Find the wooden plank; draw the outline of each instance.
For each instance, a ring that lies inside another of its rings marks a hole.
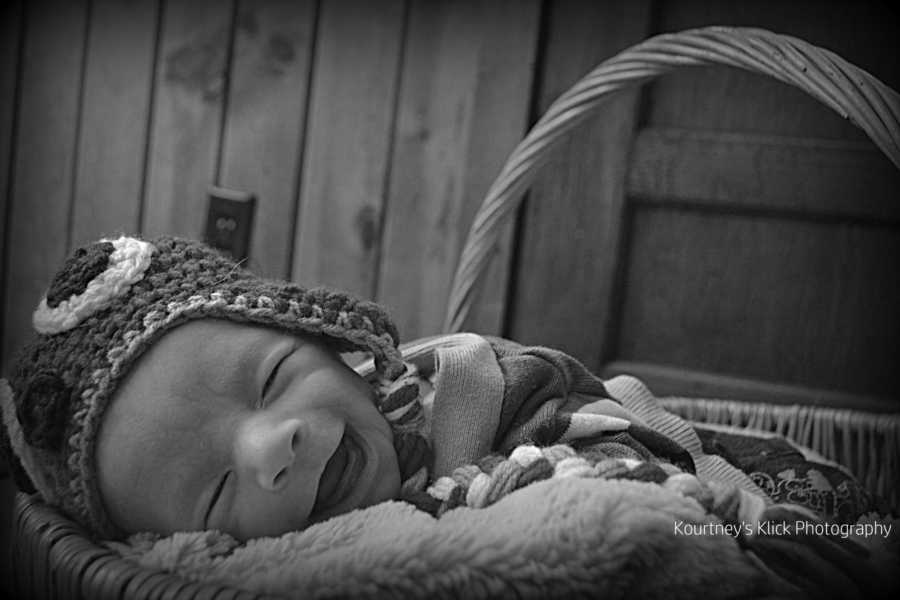
[[[524,342],[552,345],[568,352],[594,367],[608,354],[610,328],[615,319],[612,312],[616,260],[621,236],[627,156],[634,130],[638,92],[617,95],[603,106],[602,116],[584,123],[557,151],[532,190],[525,206],[509,335]],[[546,53],[542,66],[540,110],[545,110],[549,103],[602,60],[645,38],[649,31],[649,2],[612,3],[571,1],[551,3]]]
[[[401,80],[403,84],[397,118],[396,143],[392,160],[390,190],[377,298],[389,307],[405,340],[440,332],[450,285],[461,248],[475,212],[502,163],[526,130],[539,16],[538,2],[472,0],[465,2],[417,2],[413,3]],[[474,318],[466,329],[499,335],[502,323],[511,241],[508,230],[499,245]]]
[[[7,276],[3,349],[4,366],[8,368],[12,353],[31,335],[31,314],[66,254],[78,116],[78,102],[82,79],[82,68],[85,39],[86,2],[56,1],[27,2],[26,11],[26,32],[22,56],[23,64],[14,158],[8,239]]]
[[[7,213],[10,202],[10,178],[12,170],[12,156],[14,121],[17,93],[17,70],[19,62],[19,49],[23,20],[23,6],[21,1],[4,3],[0,9],[0,253],[5,252],[7,237]],[[4,338],[5,324],[3,318],[2,306],[5,299],[6,273],[5,254],[0,261],[0,339]],[[0,344],[0,365],[3,359],[3,348]],[[0,469],[3,469],[3,462],[0,458]]]
[[[293,278],[307,283],[326,284],[371,297],[374,293],[382,214],[397,88],[397,75],[404,29],[404,2],[396,0],[375,3],[358,0],[341,0],[322,4],[314,69],[314,78],[303,164],[299,211],[292,269]]]
[[[232,1],[202,0],[173,0],[166,3],[156,74],[150,148],[142,215],[142,230],[145,235],[174,234],[199,238],[203,232],[207,207],[207,188],[214,181],[219,149],[221,123],[232,15]]]
[[[864,140],[866,136],[853,125],[798,89],[768,77],[728,68],[684,69],[655,83],[648,119],[651,126],[724,130],[818,138]],[[817,0],[738,2],[708,2],[704,0],[680,0],[660,3],[660,31],[676,31],[692,27],[723,24],[758,27],[795,36],[826,48],[865,69],[896,89],[900,88],[900,62],[896,48],[896,32],[900,26],[897,13],[889,3],[843,1],[830,3],[825,11]]]
[[[777,210],[808,215],[870,219],[894,222],[900,221],[900,206],[896,201],[900,183],[900,172],[882,154],[867,143],[815,140],[734,133],[651,128],[642,130],[635,141],[628,180],[628,194],[660,201],[701,202],[725,209],[730,207]]]
[[[90,34],[88,42],[79,145],[77,156],[76,185],[72,216],[72,239],[75,246],[118,232],[134,233],[140,229],[139,216],[143,176],[156,39],[158,2],[154,0],[135,0],[125,3],[113,0],[97,0],[92,4]]]
[[[303,135],[315,19],[315,3],[311,1],[269,0],[242,5],[238,17],[223,148],[220,183],[225,187],[253,192],[257,197],[256,212],[248,264],[256,273],[279,278],[288,278],[298,180],[299,156]]]
[[[799,405],[849,409],[879,413],[895,413],[900,411],[900,402],[896,399],[845,393],[824,389],[818,389],[722,375],[645,363],[622,361],[613,361],[602,370],[602,377],[607,378],[623,374],[636,376],[657,396],[678,396],[696,398],[720,399],[783,405]]]
[[[900,283],[896,276],[900,254],[900,229],[854,223],[815,223],[762,216],[735,215],[657,206],[639,206],[634,211],[624,292],[617,359],[674,366],[734,376],[877,396],[897,397],[900,352]]]

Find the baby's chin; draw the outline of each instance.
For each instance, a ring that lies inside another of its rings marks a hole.
[[[363,508],[398,498],[400,494],[401,484],[399,461],[392,443],[388,442],[383,445],[378,454],[378,470],[370,485],[370,491],[362,499],[357,508]]]
[[[370,505],[399,498],[401,487],[401,479],[400,475],[399,462],[396,454],[392,454],[392,460],[384,476],[380,479],[375,487],[372,501]]]
[[[401,483],[399,460],[394,444],[394,434],[387,422],[379,414],[379,420],[375,425],[369,424],[356,429],[369,447],[370,455],[369,459],[376,461],[375,470],[368,484],[369,490],[360,503],[367,506],[389,500],[399,498]]]

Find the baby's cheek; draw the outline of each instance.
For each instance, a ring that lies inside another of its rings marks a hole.
[[[307,526],[308,512],[303,510],[300,504],[289,501],[286,497],[270,496],[245,502],[241,507],[239,519],[233,531],[226,532],[241,540],[245,540],[262,537],[276,537],[288,532],[302,530]]]

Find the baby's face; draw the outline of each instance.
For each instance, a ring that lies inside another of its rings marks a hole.
[[[114,397],[99,433],[97,455],[100,491],[113,521],[126,532],[151,531],[166,535],[179,530],[220,529],[240,539],[285,533],[345,512],[396,497],[401,480],[389,425],[374,406],[371,387],[316,337],[298,337],[267,328],[211,319],[188,322],[163,335],[135,364]]]

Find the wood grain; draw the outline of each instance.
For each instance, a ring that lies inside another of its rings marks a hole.
[[[17,95],[17,69],[19,61],[19,46],[21,37],[23,20],[23,5],[21,1],[4,3],[0,9],[0,252],[5,252],[9,232],[7,230],[7,213],[10,202],[10,178],[12,170],[14,119]],[[0,311],[6,298],[6,262],[4,254],[0,263]],[[5,339],[5,323],[0,312],[0,339]],[[3,364],[3,348],[0,344],[0,364]],[[2,459],[0,459],[0,471],[4,468]]]
[[[648,206],[635,209],[623,305],[621,332],[617,355],[620,360],[652,363],[789,384],[895,398],[900,352],[900,288],[896,276],[900,254],[900,235],[897,228],[835,223],[813,223],[762,216],[727,215],[715,212]]]
[[[466,2],[414,2],[412,9],[402,75],[403,86],[399,105],[378,292],[376,297],[390,308],[405,340],[440,332],[452,277],[463,242],[475,212],[503,162],[526,129],[539,15],[537,2],[471,0]],[[494,265],[486,278],[475,317],[466,329],[499,335],[503,319],[511,240],[509,228],[495,251]]]
[[[900,184],[900,173],[872,143],[819,140],[725,132],[710,132],[693,130],[648,128],[641,131],[635,140],[628,179],[628,194],[661,201],[698,202],[724,210],[730,209],[772,210],[810,217],[852,218],[900,223],[900,204],[896,202]]]
[[[652,126],[689,128],[719,131],[736,131],[815,138],[865,140],[865,135],[853,125],[802,91],[767,77],[725,67],[682,70],[654,82],[648,122]],[[701,0],[679,0],[659,3],[660,31],[677,31],[688,28],[709,25],[754,26],[794,36],[836,52],[845,59],[865,69],[895,89],[900,89],[900,55],[897,51],[896,33],[900,25],[898,14],[887,2],[828,2],[827,7],[817,0],[737,2],[709,2]]]
[[[297,228],[298,236],[294,246],[292,275],[295,280],[338,287],[370,298],[374,293],[384,196],[397,91],[397,78],[404,27],[404,3],[400,1],[370,2],[342,0],[322,4],[314,69],[313,87],[304,156]]]
[[[22,58],[23,66],[13,167],[7,262],[7,276],[3,346],[4,372],[8,370],[12,353],[30,336],[31,315],[54,272],[60,267],[67,252],[79,99],[85,41],[86,2],[48,0],[26,3],[26,32]]]
[[[898,347],[900,290],[895,275],[900,248],[896,225],[898,176],[863,133],[800,91],[767,78],[729,68],[683,70],[654,82],[648,99],[645,128],[635,144],[628,189],[638,200],[630,217],[618,345],[611,354],[629,366],[645,364],[649,376],[666,381],[667,393],[700,394],[692,380],[700,373],[768,381],[777,386],[808,387],[811,398],[824,388],[854,395],[895,398]],[[662,30],[676,30],[721,22],[762,27],[796,36],[831,49],[895,86],[900,82],[897,53],[887,48],[894,36],[886,7],[839,2],[823,12],[810,2],[718,4],[682,0],[660,4],[659,22]]]
[[[207,207],[207,187],[214,182],[219,150],[222,107],[226,84],[227,57],[232,17],[232,1],[202,0],[174,0],[166,3],[156,72],[149,160],[142,217],[142,230],[145,235],[174,234],[199,238],[203,232]]]
[[[75,196],[72,214],[72,239],[75,246],[118,232],[133,233],[138,231],[146,145],[159,6],[157,0],[138,0],[125,3],[112,0],[96,0],[92,5],[84,83],[83,104],[77,160]]]
[[[601,115],[585,124],[557,150],[532,189],[523,211],[524,221],[519,242],[520,253],[508,335],[524,342],[555,346],[574,355],[591,367],[597,367],[608,352],[608,335],[611,327],[616,259],[621,236],[627,159],[636,120],[637,92],[621,93],[605,105]],[[649,26],[649,2],[609,3],[567,1],[551,3],[550,27],[542,70],[540,109],[542,113],[549,103],[602,60],[646,37]]]
[[[315,3],[311,1],[269,0],[242,4],[238,15],[233,62],[231,72],[228,108],[223,143],[220,184],[226,187],[251,192],[258,197],[248,267],[260,274],[280,278],[289,277],[301,144],[303,137],[315,20]]]

